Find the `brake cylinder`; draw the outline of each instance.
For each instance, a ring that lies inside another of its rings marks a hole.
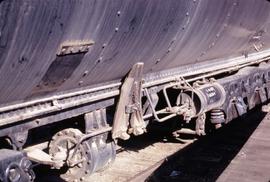
[[[208,83],[201,85],[196,86],[195,88],[191,88],[186,90],[182,93],[181,93],[179,98],[178,104],[182,104],[185,102],[189,102],[190,106],[193,111],[194,115],[197,116],[213,109],[220,108],[218,107],[222,106],[225,101],[226,97],[226,94],[224,89],[222,85],[221,85],[217,82],[213,82],[215,83]]]

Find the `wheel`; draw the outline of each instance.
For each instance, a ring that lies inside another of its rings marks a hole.
[[[52,157],[52,158],[58,166],[55,167],[59,168],[66,169],[64,174],[61,175],[62,178],[68,181],[83,181],[85,177],[99,170],[105,169],[105,167],[110,165],[114,160],[116,155],[115,144],[112,142],[107,140],[109,135],[107,133],[96,136],[88,139],[82,142],[79,146],[75,152],[75,146],[79,143],[81,137],[85,135],[78,129],[69,128],[61,131],[55,134],[52,139],[49,146],[49,153]]]
[[[74,150],[75,148],[80,139],[83,135],[80,130],[71,128],[69,128],[61,131],[55,134],[50,143],[49,148],[49,153],[54,161],[59,164],[58,168],[66,169],[65,173],[61,175],[62,178],[68,181],[74,181],[83,180],[84,177],[93,172],[93,170],[91,150],[88,145],[84,142],[80,144],[78,149],[73,156]]]

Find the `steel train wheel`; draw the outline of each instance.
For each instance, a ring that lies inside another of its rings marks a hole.
[[[83,135],[80,130],[71,128],[70,129],[66,129],[59,132],[53,137],[49,147],[49,154],[52,156],[53,160],[59,163],[59,167],[63,168],[67,168],[67,169],[66,173],[62,174],[61,177],[66,180],[71,181],[75,181],[79,179],[82,179],[87,175],[93,172],[92,157],[91,150],[88,145],[84,142],[81,144],[73,157],[72,156],[75,147],[79,140]]]
[[[98,136],[93,137],[85,141],[80,144],[78,149],[72,157],[74,150],[81,137],[85,135],[81,131],[77,129],[70,128],[61,131],[55,134],[52,139],[49,146],[49,153],[52,157],[52,159],[59,165],[55,168],[62,169],[66,169],[64,174],[61,175],[62,178],[68,181],[83,181],[85,177],[86,177],[94,172],[102,170],[107,168],[114,161],[116,154],[115,145],[112,141],[107,141],[107,134],[102,134]]]

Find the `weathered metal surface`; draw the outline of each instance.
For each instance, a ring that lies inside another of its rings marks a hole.
[[[242,55],[247,57],[249,53],[262,51],[270,48],[269,18],[270,12],[270,3],[266,0],[165,0],[83,0],[74,0],[70,1],[60,0],[0,0],[0,104],[7,104],[11,102],[29,100],[43,96],[102,83],[122,78],[136,62],[145,62],[144,73],[152,73],[166,69],[182,66],[186,68],[195,68],[194,64],[211,63],[216,59]],[[57,56],[59,48],[66,42],[81,42],[89,40],[96,42],[87,50],[80,53]]]
[[[55,134],[52,139],[49,146],[49,153],[52,157],[52,159],[55,163],[54,167],[60,169],[64,164],[68,166],[68,170],[64,175],[63,173],[62,178],[68,181],[73,181],[78,178],[82,177],[92,170],[92,165],[91,165],[93,158],[93,157],[90,151],[89,145],[85,143],[81,144],[79,148],[76,152],[76,154],[72,155],[72,152],[76,145],[79,140],[83,135],[80,130],[72,128],[68,128],[68,129],[63,130]]]
[[[86,53],[88,52],[90,48],[94,43],[93,41],[85,41],[81,42],[69,42],[63,43],[59,49],[59,50],[57,54],[58,56],[62,56],[74,54]]]
[[[16,151],[15,150],[1,149],[0,152],[0,181],[3,182],[8,182],[12,181],[21,182],[33,182],[35,178],[34,172],[33,171],[31,167],[32,163],[26,158],[26,154],[22,152]]]
[[[133,66],[125,80],[122,85],[119,100],[117,105],[113,123],[112,136],[114,138],[120,138],[126,140],[130,138],[129,134],[133,133],[135,135],[140,135],[144,133],[146,126],[145,122],[143,120],[142,105],[141,101],[142,93],[142,76],[144,63],[138,63]],[[127,131],[130,130],[130,132]]]
[[[265,103],[265,100],[270,98],[266,91],[269,92],[270,70],[269,72],[270,67],[269,63],[267,64],[263,63],[256,67],[246,67],[240,70],[238,73],[228,77],[223,78],[217,81],[225,88],[226,94],[226,100],[222,107],[218,108],[224,112],[226,116],[225,120],[221,118],[220,122],[224,122],[227,123],[232,120],[246,113],[252,109],[257,105]]]
[[[189,123],[192,118],[196,118],[196,125],[194,129],[197,135],[205,135],[205,125],[206,113],[210,111],[211,115],[211,122],[218,128],[222,127],[222,123],[227,123],[233,120],[233,119],[241,116],[252,110],[256,106],[265,103],[269,98],[269,94],[270,67],[269,63],[264,62],[258,65],[246,66],[235,73],[229,76],[207,80],[207,79],[195,81],[192,87],[184,78],[169,83],[163,87],[163,96],[161,91],[156,88],[155,104],[153,104],[152,99],[147,89],[151,90],[151,88],[144,88],[144,92],[148,101],[144,103],[143,108],[147,107],[151,108],[151,113],[147,113],[145,108],[143,118],[146,119],[153,116],[156,121],[161,122],[165,121],[179,115],[183,116],[182,121]],[[171,88],[171,94],[166,94],[166,88]],[[172,96],[178,94],[177,100]],[[157,109],[154,107],[163,105]],[[158,117],[162,114],[162,118]],[[176,100],[176,103],[171,102]],[[159,94],[156,93],[160,91]]]
[[[85,105],[71,109],[66,110],[58,112],[55,112],[51,114],[47,114],[39,117],[28,120],[24,122],[15,123],[10,125],[7,125],[0,127],[1,131],[0,133],[0,137],[5,136],[15,135],[16,137],[17,133],[19,133],[23,131],[25,131],[38,127],[53,123],[70,118],[79,116],[84,114],[104,107],[108,107],[114,104],[114,99],[110,99],[104,101],[93,103],[90,105]],[[21,146],[15,146],[18,148]]]
[[[68,128],[59,132],[55,134],[50,143],[49,148],[49,152],[54,162],[54,167],[59,168],[63,167],[64,164],[69,167],[68,171],[64,174],[62,176],[65,180],[70,181],[78,180],[83,181],[84,177],[89,175],[96,171],[100,170],[114,161],[116,153],[115,148],[115,144],[107,139],[107,135],[103,133],[99,134],[98,136],[92,135],[92,139],[89,133],[87,137],[87,135],[82,134],[80,130],[72,128]]]

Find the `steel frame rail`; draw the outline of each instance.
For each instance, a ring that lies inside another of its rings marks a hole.
[[[26,102],[16,104],[8,105],[0,107],[0,127],[18,122],[24,120],[44,115],[49,113],[58,112],[62,110],[80,106],[101,100],[105,100],[114,97],[118,96],[120,93],[120,88],[122,84],[120,81],[116,81],[104,86],[82,90],[49,97]],[[194,77],[185,81],[190,82],[224,73],[238,70],[244,67],[260,63],[266,61],[270,59],[270,50],[266,50],[261,52],[250,54],[248,57],[242,56],[236,58],[220,60],[215,62],[209,60],[209,63],[200,64],[191,68],[187,67],[176,68],[155,73],[146,74],[143,80],[142,89],[149,88],[154,86],[163,85],[172,85],[181,78],[188,77]],[[209,64],[213,65],[210,68]]]

